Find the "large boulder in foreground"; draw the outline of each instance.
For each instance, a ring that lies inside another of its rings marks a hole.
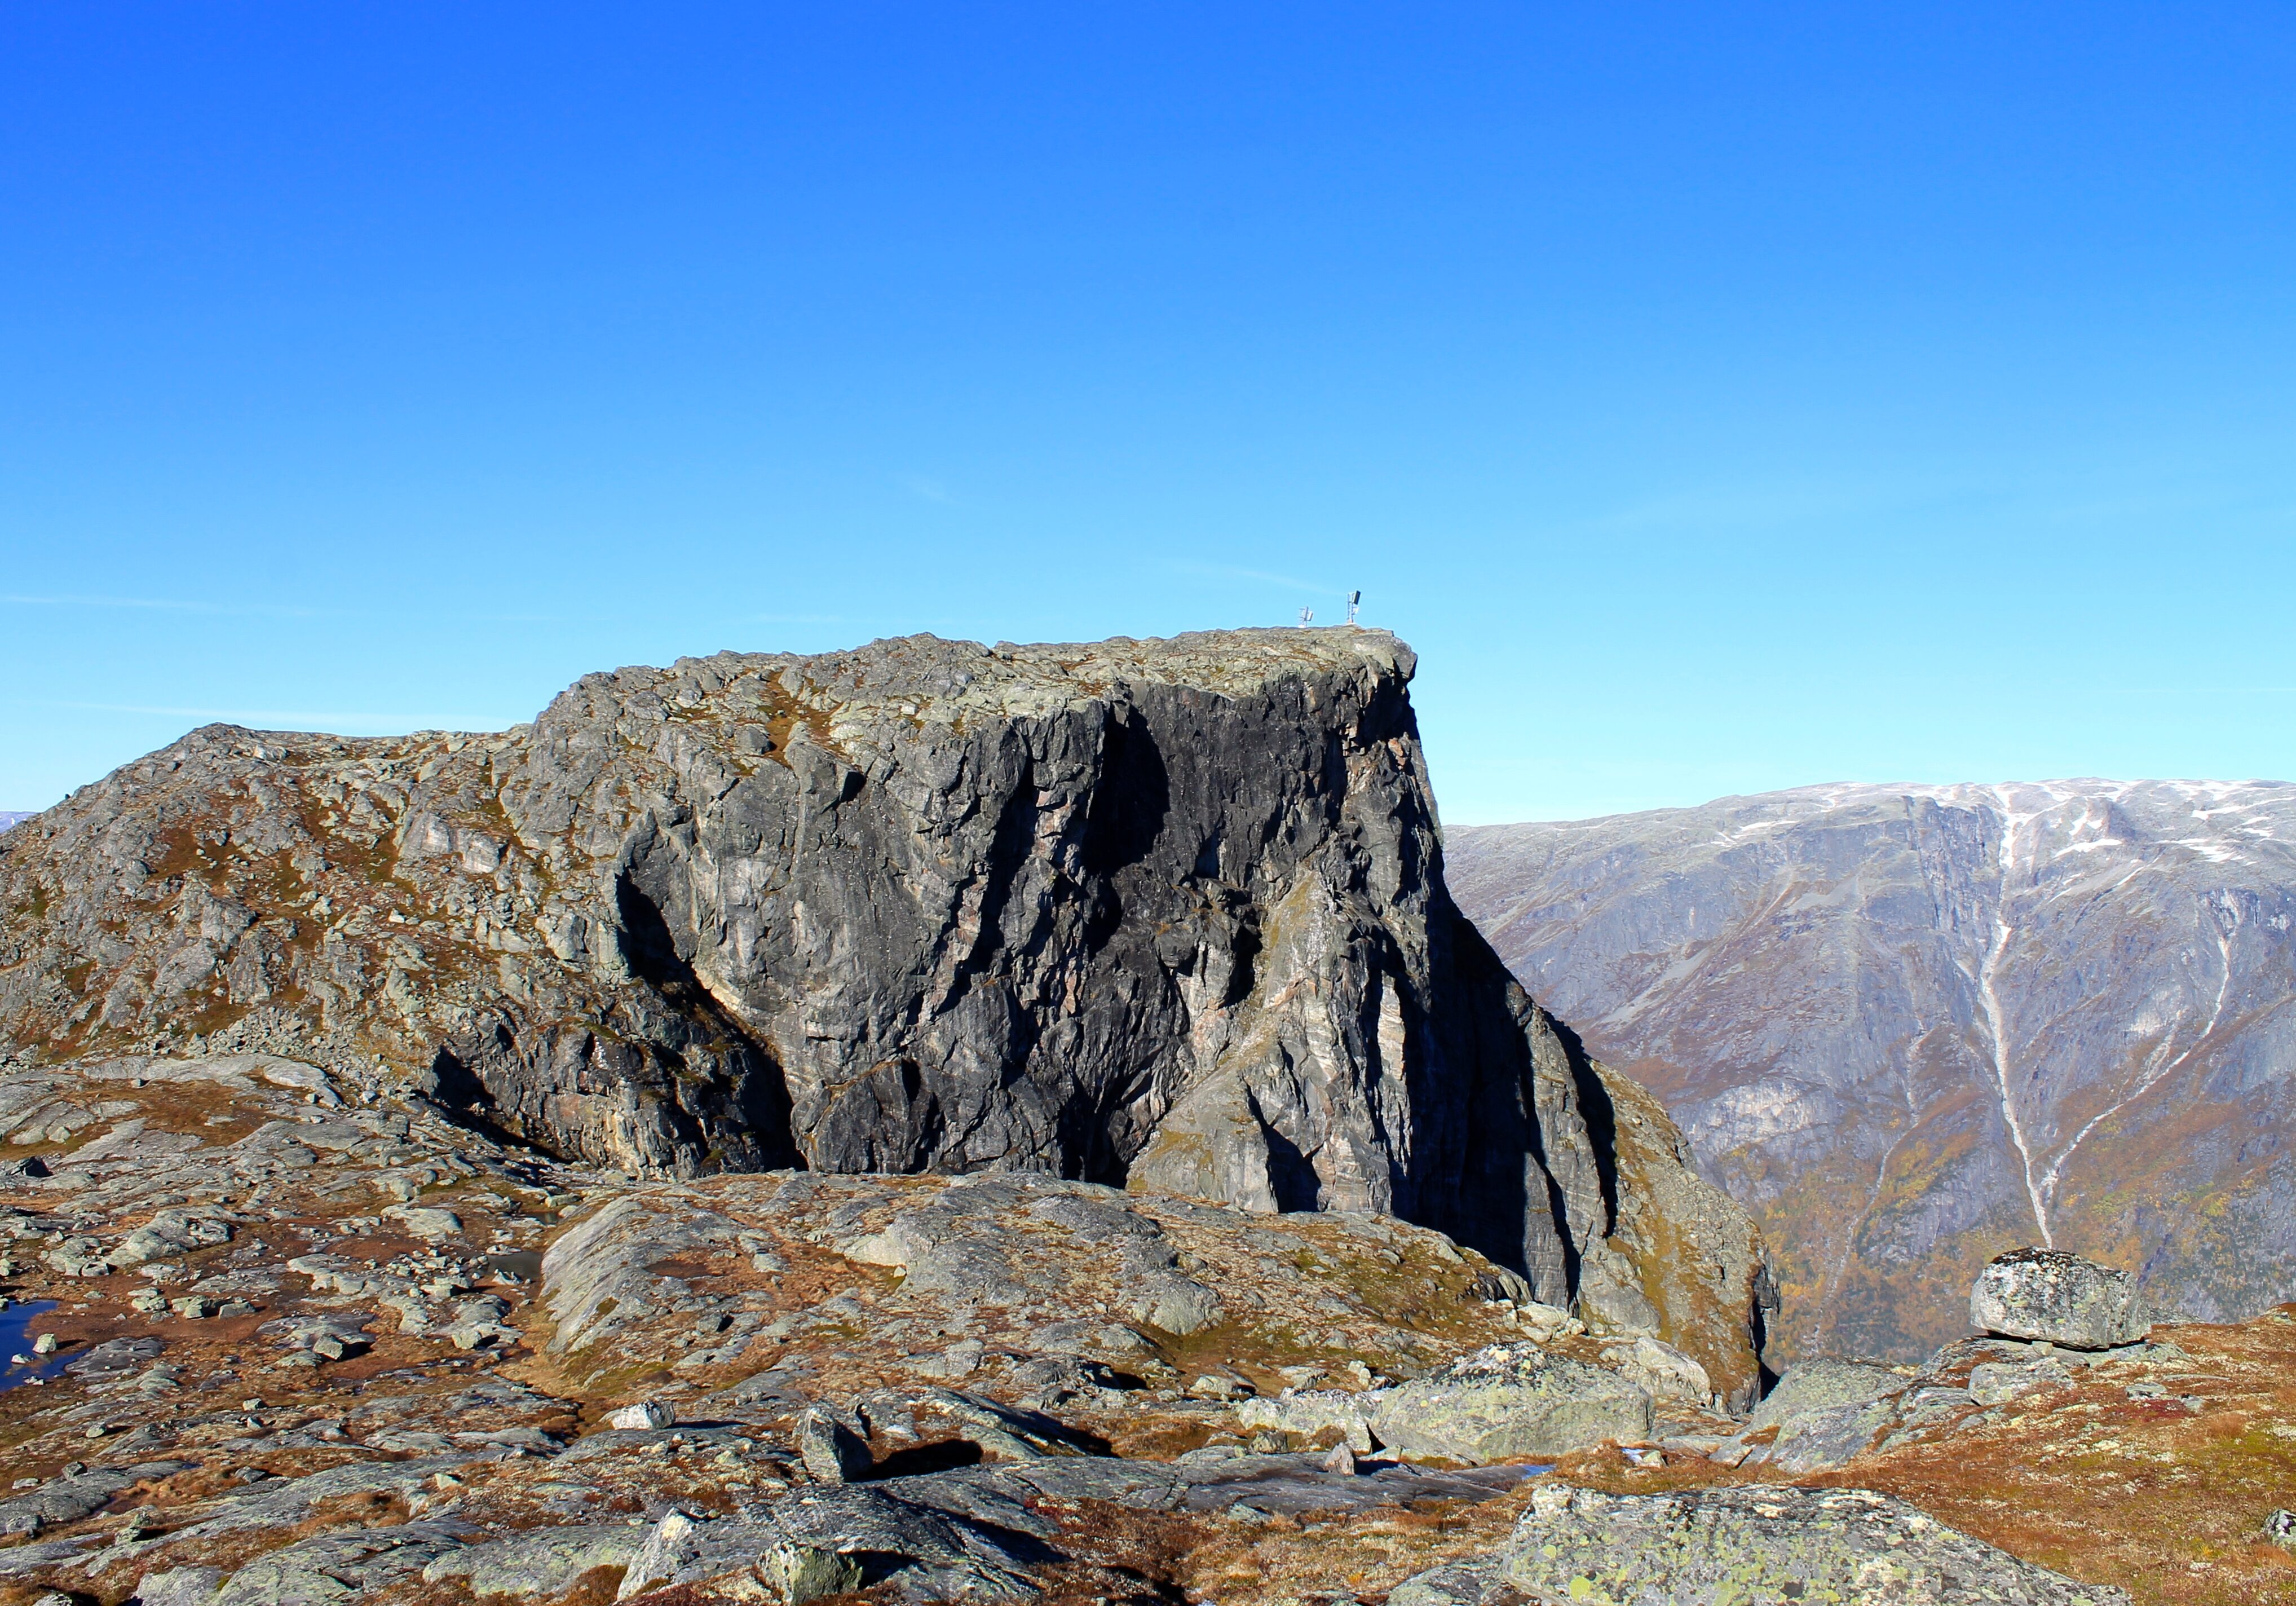
[[[1527,996],[1445,890],[1439,828],[1407,690],[1415,656],[1385,632],[1343,629],[1213,632],[1160,641],[994,647],[917,636],[816,657],[734,653],[584,677],[531,723],[500,733],[356,740],[207,726],[0,837],[0,1049],[46,1066],[109,1053],[274,1052],[366,1079],[414,1080],[444,1105],[554,1154],[653,1178],[800,1166],[818,1173],[1032,1171],[1277,1210],[1387,1213],[1443,1230],[1612,1331],[1656,1334],[1693,1355],[1725,1395],[1742,1396],[1756,1378],[1766,1282],[1749,1217],[1688,1167],[1683,1138],[1648,1094],[1600,1068]]]
[[[1971,1322],[1980,1332],[2087,1350],[2103,1349],[2141,1341],[2151,1329],[2133,1275],[2065,1251],[2028,1247],[1997,1257],[1980,1274],[1971,1294]]]
[[[1523,1342],[1496,1345],[1471,1353],[1429,1375],[1389,1389],[1371,1417],[1371,1428],[1383,1445],[1407,1454],[1480,1463],[1516,1457],[1554,1456],[1611,1440],[1644,1440],[1653,1431],[1653,1400],[1645,1389],[1611,1372]]]
[[[2015,1557],[1935,1520],[1900,1499],[1867,1491],[1754,1485],[1643,1495],[1613,1495],[1558,1486],[1539,1489],[1501,1554],[1489,1560],[1442,1568],[1407,1581],[1388,1595],[1389,1606],[1477,1606],[1494,1599],[1570,1602],[1578,1606],[1723,1606],[1724,1602],[1826,1602],[1886,1606],[2128,1606],[2128,1595],[2118,1587],[2085,1585]]]

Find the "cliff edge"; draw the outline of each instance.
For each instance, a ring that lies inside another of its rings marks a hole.
[[[408,1078],[463,1118],[565,1156],[655,1178],[798,1166],[825,1172],[1037,1171],[1274,1210],[1382,1212],[1439,1228],[1610,1329],[1657,1332],[1700,1358],[1722,1392],[1744,1396],[1758,1369],[1767,1282],[1749,1218],[1685,1166],[1686,1149],[1654,1100],[1598,1065],[1526,995],[1444,889],[1437,823],[1407,692],[1414,655],[1384,633],[1337,629],[1206,633],[1161,640],[992,648],[919,635],[816,657],[730,653],[584,677],[529,725],[500,733],[358,740],[207,726],[0,837],[0,1049],[46,1065],[98,1053],[284,1053],[381,1084]]]

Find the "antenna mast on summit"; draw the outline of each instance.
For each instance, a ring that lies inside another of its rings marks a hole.
[[[1361,595],[1360,589],[1350,591],[1348,600],[1347,625],[1352,627],[1357,624],[1358,608]]]
[[[1313,619],[1313,611],[1311,608],[1303,606],[1300,611],[1299,622],[1300,627],[1306,628],[1309,627]]]

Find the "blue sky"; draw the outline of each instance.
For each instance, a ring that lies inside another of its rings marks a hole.
[[[1334,616],[1348,588],[1423,653],[1417,701],[1447,821],[1575,816],[1829,780],[2295,776],[2296,15],[2284,6],[453,6],[123,5],[0,8],[0,807],[35,807],[209,718],[357,732],[516,722],[584,670],[723,649],[820,650],[896,633],[1057,640]]]

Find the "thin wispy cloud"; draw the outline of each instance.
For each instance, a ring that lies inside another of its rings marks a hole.
[[[387,733],[419,730],[496,730],[505,728],[515,720],[482,719],[475,722],[439,719],[436,716],[366,711],[270,709],[53,701],[33,705],[77,710],[215,721],[287,730],[327,730],[357,726],[376,728]]]
[[[2194,684],[2138,686],[2118,688],[2118,694],[2135,696],[2162,696],[2176,697],[2252,695],[2277,696],[2296,693],[2296,685],[2248,684]]]
[[[324,610],[307,607],[256,603],[226,603],[192,599],[144,598],[74,594],[47,595],[20,594],[0,594],[0,603],[26,606],[167,611],[222,615],[258,615],[278,617],[318,617]]]
[[[941,481],[927,477],[911,474],[897,475],[898,482],[913,495],[922,500],[941,505],[958,506],[957,500]]]
[[[1184,563],[1177,566],[1181,571],[1210,578],[1250,580],[1323,596],[1343,598],[1349,593],[1344,589],[1280,573],[1233,566]]]
[[[1700,488],[1620,507],[1582,521],[1582,528],[1617,532],[1680,529],[1749,528],[1765,529],[1811,520],[1869,513],[1934,498],[1942,492],[1888,485],[1857,486],[1816,483],[1787,483],[1769,485],[1720,485]]]

